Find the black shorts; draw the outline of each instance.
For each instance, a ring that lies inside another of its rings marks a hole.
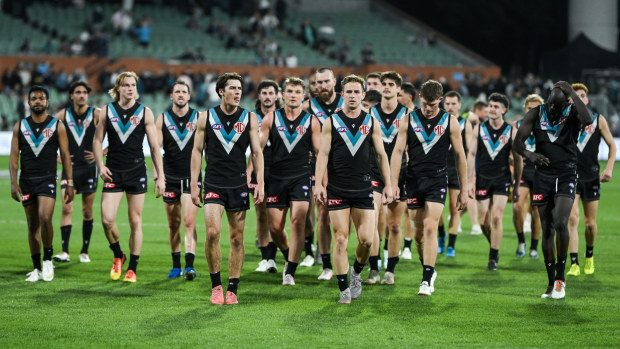
[[[532,190],[532,205],[537,206],[542,206],[547,204],[557,196],[565,196],[574,199],[577,185],[577,176],[576,172],[570,172],[557,176],[543,174],[539,171],[536,171],[534,178],[534,187]]]
[[[401,201],[405,201],[407,197],[406,194],[406,169],[401,167],[401,171],[399,177],[399,198],[394,198]],[[382,194],[385,187],[385,183],[382,177],[378,176],[373,173],[371,176],[371,182],[373,191]]]
[[[56,199],[57,186],[56,185],[57,179],[56,175],[49,175],[51,176],[35,177],[26,178],[20,177],[19,180],[19,184],[21,191],[21,202],[24,207],[36,202],[38,196],[47,196]]]
[[[534,177],[535,169],[528,168],[524,168],[523,170],[521,179],[520,183],[520,187],[526,187],[532,189],[534,186]]]
[[[250,206],[249,201],[248,185],[243,185],[236,188],[222,188],[210,185],[205,182],[203,186],[204,196],[204,204],[218,204],[224,206],[225,210],[231,212],[242,211],[249,210]]]
[[[98,170],[96,166],[91,166],[87,167],[77,167],[72,169],[73,175],[73,179],[75,194],[90,193],[94,193],[97,191],[98,183]],[[67,185],[66,175],[63,170],[62,174],[61,185],[61,189],[66,189]]]
[[[447,168],[448,182],[448,188],[451,189],[456,189],[460,190],[460,185],[457,168],[453,167],[449,167]]]
[[[191,196],[190,178],[181,179],[173,178],[166,176],[166,180],[165,191],[162,196],[163,196],[163,201],[167,203],[172,203],[179,202],[181,198],[182,194],[190,194]],[[199,176],[198,183],[199,190],[203,189],[202,188],[201,178]],[[199,197],[201,194],[199,192]]]
[[[255,173],[256,172],[252,172],[250,179],[250,183],[249,183],[248,187],[250,194],[254,195],[254,189],[256,188],[257,184],[257,179]],[[267,191],[267,180],[269,172],[266,170],[264,174],[264,189],[266,193]]]
[[[385,184],[381,176],[377,176],[373,174],[371,177],[371,181],[372,189],[374,192],[380,193],[382,194],[385,187]]]
[[[476,179],[476,200],[483,200],[490,199],[494,195],[500,195],[509,196],[510,194],[511,183],[512,183],[510,176],[502,175],[495,177],[485,177],[477,174]]]
[[[148,179],[146,171],[146,166],[143,164],[131,170],[123,171],[109,169],[112,173],[112,182],[104,182],[103,191],[105,193],[124,192],[128,194],[141,194],[146,193],[148,189],[148,185],[147,183]]]
[[[577,184],[576,193],[580,195],[582,201],[596,201],[600,200],[600,178],[595,178],[591,180],[584,180],[578,179]]]
[[[418,177],[408,176],[406,185],[407,191],[407,205],[408,209],[416,209],[424,207],[426,202],[435,202],[445,204],[447,193],[447,187],[448,183],[447,174],[443,174],[436,177]]]
[[[270,184],[269,189],[266,193],[266,207],[271,208],[282,208],[289,207],[291,201],[302,201],[309,202],[312,196],[310,179],[308,175],[303,175],[296,178],[290,178],[282,179],[271,177],[269,180]]]
[[[352,208],[374,210],[374,196],[372,187],[367,188],[369,189],[355,191],[345,190],[328,185],[326,190],[327,192],[327,210],[330,211]]]

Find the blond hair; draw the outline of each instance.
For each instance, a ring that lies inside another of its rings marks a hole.
[[[127,71],[129,72],[124,72],[118,75],[115,82],[115,86],[108,91],[108,94],[116,101],[120,100],[120,96],[118,92],[118,88],[120,87],[123,82],[125,78],[130,77],[135,79],[136,83],[136,85],[139,79],[138,75],[134,72]],[[133,98],[137,100],[139,97],[139,93],[138,95],[137,90]]]
[[[360,84],[363,91],[365,88],[365,80],[361,77],[357,75],[353,74],[351,75],[349,75],[344,78],[341,83],[341,88],[344,90],[345,85],[352,82],[355,82]]]
[[[540,104],[544,104],[544,101],[542,97],[537,94],[530,94],[525,98],[523,106],[526,107],[528,103],[533,102],[537,102]]]
[[[583,90],[587,95],[589,91],[588,88],[584,85],[586,84],[580,83],[575,83],[570,86],[576,91],[581,90]]]
[[[301,86],[304,91],[306,87],[304,81],[301,79],[297,77],[288,77],[283,84],[285,90],[287,86],[288,85],[297,86]]]

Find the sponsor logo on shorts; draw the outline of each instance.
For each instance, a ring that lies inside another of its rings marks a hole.
[[[91,179],[88,179],[88,183],[94,183],[94,181],[91,177]]]
[[[487,195],[487,190],[478,190],[476,193],[476,195],[480,196],[484,196]]]
[[[334,199],[328,199],[328,206],[340,205],[342,202],[342,200]]]
[[[138,180],[142,183],[146,182],[146,178],[144,177],[142,177]]]
[[[423,128],[419,126],[418,126],[414,128],[414,132],[418,133],[423,131]]]
[[[239,195],[242,197],[247,197],[248,196],[248,192],[243,192]]]
[[[55,189],[55,184],[48,184],[48,187],[53,189],[54,187]]]
[[[418,199],[416,198],[407,198],[407,204],[418,204]]]
[[[371,181],[372,188],[373,187],[379,187],[379,182],[377,181],[373,181],[375,180]]]
[[[305,185],[303,185],[302,188],[304,190],[309,190],[309,187]]]
[[[442,136],[445,132],[445,127],[441,125],[438,125],[434,127],[434,133],[439,136]]]
[[[521,184],[525,183],[525,182],[522,178],[520,181]]]
[[[361,134],[366,135],[370,132],[370,127],[367,125],[361,125],[359,128],[359,132],[360,130]]]
[[[276,196],[272,196],[274,197],[267,197],[267,203],[277,203],[278,201],[278,197]]]
[[[258,185],[254,183],[250,183],[248,186],[249,189],[255,189],[257,186]]]
[[[286,127],[284,126],[278,126],[277,129],[279,132],[283,132],[286,131]]]
[[[219,194],[213,192],[209,192],[205,194],[205,199],[209,199],[220,198]]]
[[[533,194],[532,196],[532,200],[535,201],[542,201],[543,199],[543,194]]]
[[[26,201],[29,200],[30,196],[30,194],[24,194],[26,195],[22,195],[21,199],[22,201]]]
[[[445,188],[441,188],[440,191],[441,193],[445,193],[446,191],[446,189]]]
[[[220,130],[222,128],[222,124],[216,123],[218,124],[214,124],[211,126],[213,130]]]
[[[348,131],[348,128],[346,127],[338,127],[337,130],[337,132],[342,133],[344,133]]]
[[[174,125],[169,125],[167,128],[172,131],[172,130],[176,130],[176,126]]]
[[[236,133],[243,133],[246,127],[244,123],[240,122],[236,122],[233,127]]]
[[[116,184],[114,183],[107,182],[105,183],[104,184],[104,188],[115,188],[116,186]]]
[[[369,198],[373,198],[374,197],[373,193],[370,193],[369,196]]]
[[[140,121],[140,117],[138,116],[132,116],[130,119],[130,123],[135,126],[139,125]]]
[[[175,198],[176,195],[175,192],[171,191],[166,191],[165,193],[164,191],[163,197],[166,198]]]
[[[62,179],[61,181],[61,185],[67,185],[67,180],[66,179]]]

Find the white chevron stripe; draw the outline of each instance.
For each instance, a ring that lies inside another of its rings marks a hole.
[[[33,141],[34,133],[27,124],[27,120],[23,119],[20,123],[20,129],[24,137],[31,148],[35,156],[37,157],[43,149],[46,144],[52,137],[57,128],[57,119],[54,118],[42,132],[40,136],[43,136],[43,138],[37,147]],[[49,137],[44,136],[45,133],[49,133]],[[45,130],[52,130],[48,132]],[[30,133],[27,135],[25,134]]]
[[[68,120],[67,125],[72,121],[73,125],[68,127],[72,135],[78,146],[81,146],[82,142],[85,137],[86,133],[86,128],[85,124],[90,125],[93,121],[93,111],[90,107],[86,116],[82,122],[82,131],[81,136],[78,132],[79,127],[78,123],[75,119],[70,110],[70,108],[66,108],[65,115],[65,119]],[[89,121],[86,123],[87,119]]]

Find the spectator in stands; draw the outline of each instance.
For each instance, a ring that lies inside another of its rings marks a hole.
[[[293,54],[295,53],[289,52],[286,58],[285,59],[285,63],[286,67],[291,68],[296,68],[298,65],[298,59],[296,55]]]
[[[134,34],[137,36],[139,44],[145,48],[149,46],[150,42],[150,38],[152,30],[152,23],[149,16],[145,15],[138,23],[138,27],[134,29]]]
[[[195,58],[195,56],[192,48],[191,47],[187,47],[183,53],[177,57],[177,59],[185,61],[193,61]]]
[[[82,42],[78,39],[74,39],[71,43],[70,47],[71,55],[74,56],[79,56],[81,55],[83,50],[83,46]]]
[[[279,25],[279,21],[277,17],[275,16],[274,12],[270,10],[260,21],[260,25],[266,37],[272,37],[275,31]]]
[[[280,24],[284,23],[285,20],[287,16],[286,14],[287,10],[287,5],[286,0],[276,0],[275,7],[275,12],[276,16],[278,19]]]
[[[361,63],[362,65],[373,64],[377,61],[375,61],[374,51],[371,43],[367,43],[361,51],[360,57]]]
[[[88,25],[93,31],[100,30],[103,28],[104,24],[105,15],[104,15],[102,7],[98,4],[93,11],[90,18]]]
[[[28,38],[26,38],[22,43],[19,48],[19,52],[22,53],[29,53],[30,51],[30,42]]]
[[[186,25],[188,29],[195,31],[200,29],[200,12],[196,11],[195,10]]]
[[[301,25],[299,36],[301,41],[307,46],[315,48],[316,38],[316,30],[311,23],[309,18],[304,18],[304,19]]]
[[[69,56],[72,54],[71,49],[71,44],[67,37],[66,36],[62,36],[61,39],[58,51],[59,53],[60,54],[64,56]]]
[[[342,65],[349,63],[350,48],[348,40],[346,37],[343,37],[336,50],[336,57],[335,57]]]
[[[194,54],[194,60],[198,62],[202,62],[206,61],[206,57],[203,51],[202,47],[197,47]]]
[[[121,9],[114,13],[111,19],[112,24],[115,34],[119,35],[126,35],[131,28],[133,20],[131,13],[132,12]]]
[[[41,49],[41,51],[43,54],[50,55],[54,54],[56,52],[56,48],[54,44],[53,39],[48,39],[44,45]]]
[[[320,26],[318,30],[318,40],[319,44],[323,44],[329,47],[335,43],[335,33],[336,35],[335,29],[332,24],[332,21],[330,17],[327,17],[324,21],[323,25]]]

